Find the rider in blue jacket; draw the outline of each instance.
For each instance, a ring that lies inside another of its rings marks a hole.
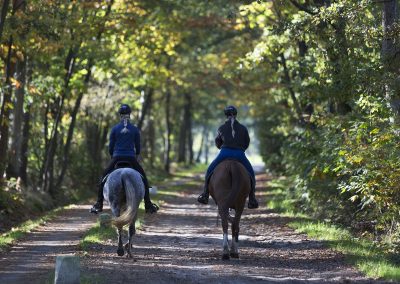
[[[214,170],[219,163],[228,158],[230,159],[234,159],[242,163],[248,171],[251,181],[251,191],[249,195],[248,208],[251,209],[258,208],[258,203],[255,197],[255,174],[252,166],[245,154],[245,150],[248,148],[250,141],[249,133],[246,127],[241,124],[236,120],[237,110],[234,106],[229,106],[225,108],[224,112],[227,119],[225,123],[218,128],[218,133],[215,142],[218,149],[221,149],[217,157],[210,165],[207,170],[205,181],[204,191],[198,198],[198,202],[205,204],[207,204],[209,199],[208,182]]]
[[[103,196],[104,178],[115,169],[116,165],[122,162],[127,164],[141,174],[145,188],[145,194],[144,199],[146,213],[156,213],[159,207],[151,202],[149,194],[149,184],[145,173],[137,159],[140,154],[141,147],[140,140],[140,133],[138,128],[131,124],[129,120],[131,111],[130,107],[126,104],[122,104],[119,110],[121,121],[112,128],[109,141],[109,153],[112,158],[104,172],[98,187],[98,199],[91,209],[91,213],[97,213],[102,211],[104,198]]]

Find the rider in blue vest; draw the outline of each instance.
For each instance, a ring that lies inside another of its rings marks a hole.
[[[247,128],[241,124],[236,120],[237,110],[234,106],[228,106],[223,110],[227,119],[225,123],[218,128],[218,133],[215,142],[218,149],[221,149],[217,157],[210,165],[207,170],[205,181],[204,191],[198,198],[198,202],[204,204],[208,204],[209,197],[208,184],[210,178],[214,170],[219,163],[228,158],[236,160],[242,163],[248,171],[251,181],[251,191],[249,195],[248,208],[251,209],[258,208],[258,203],[255,197],[255,174],[252,166],[245,154],[245,150],[249,147],[250,139]]]
[[[139,157],[141,148],[140,139],[140,133],[138,128],[129,122],[131,110],[129,106],[125,104],[122,104],[119,110],[121,121],[113,127],[110,134],[109,149],[109,153],[112,158],[104,172],[98,189],[98,199],[89,212],[96,213],[101,212],[103,208],[103,202],[104,198],[103,196],[104,178],[113,171],[118,163],[123,163],[136,170],[141,174],[145,188],[145,197],[144,195],[145,209],[146,213],[156,213],[159,207],[151,202],[149,194],[149,184],[145,173],[137,159]]]

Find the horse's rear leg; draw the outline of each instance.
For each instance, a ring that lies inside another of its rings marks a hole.
[[[118,256],[122,256],[124,255],[124,251],[122,239],[122,227],[118,227],[117,229],[118,233],[118,247],[117,252]]]
[[[135,221],[131,221],[133,222],[129,225],[129,230],[128,241],[125,245],[125,248],[127,252],[127,256],[128,258],[132,258],[132,252],[131,254],[132,246],[132,240],[133,236],[135,233]]]
[[[137,217],[137,213],[136,213],[134,218],[129,226],[128,238],[128,242],[125,244],[125,248],[127,251],[127,256],[128,258],[132,258],[131,249],[132,251],[132,242],[133,236],[134,236],[136,231],[135,228],[135,224]]]
[[[233,258],[239,258],[238,249],[238,244],[239,228],[239,224],[242,212],[236,212],[234,219],[232,223],[232,239],[230,252],[230,256]]]
[[[229,260],[230,258],[229,250],[228,231],[228,221],[229,213],[227,208],[219,208],[223,232],[223,254],[222,259],[225,260]]]

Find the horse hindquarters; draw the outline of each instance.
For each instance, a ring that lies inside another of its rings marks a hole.
[[[123,226],[129,224],[129,239],[127,244],[125,247],[127,251],[127,256],[131,257],[132,238],[136,229],[134,228],[138,207],[144,195],[144,186],[139,173],[131,169],[123,168],[125,169],[119,169],[110,174],[109,181],[107,187],[110,206],[114,217],[113,223],[118,228],[118,248],[117,252],[120,257],[124,254],[124,247],[122,243],[122,232]],[[121,207],[126,200],[126,209],[121,213]]]

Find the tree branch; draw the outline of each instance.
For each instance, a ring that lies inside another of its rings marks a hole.
[[[311,15],[317,15],[318,13],[311,10],[306,6],[299,3],[294,0],[289,0],[292,4],[293,5],[300,10],[305,12]]]

